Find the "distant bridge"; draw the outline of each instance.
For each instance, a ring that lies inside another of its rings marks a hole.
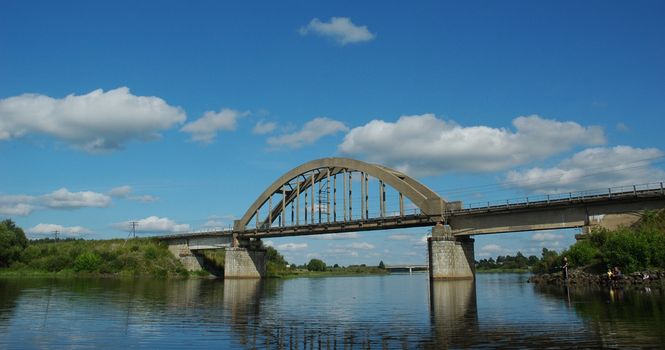
[[[462,239],[471,235],[600,226],[610,228],[633,224],[644,211],[665,208],[665,190],[662,183],[630,186],[603,190],[528,197],[517,200],[480,203],[464,206],[458,201],[447,201],[424,185],[403,173],[386,167],[346,158],[325,158],[306,163],[291,170],[272,183],[254,202],[240,219],[235,221],[233,230],[186,233],[159,237],[172,243],[174,254],[179,249],[186,252],[227,247],[248,247],[255,250],[261,238],[311,235],[418,227],[432,227],[438,223],[444,229],[437,235]]]
[[[405,264],[403,265],[386,265],[385,268],[387,271],[394,272],[407,272],[411,273],[415,271],[426,271],[429,269],[429,265],[406,264]]]

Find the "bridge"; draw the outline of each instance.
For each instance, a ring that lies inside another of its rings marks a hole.
[[[384,269],[390,272],[407,272],[411,273],[414,271],[426,271],[429,269],[429,265],[408,264],[405,264],[401,265],[386,265]]]
[[[265,254],[261,247],[261,239],[266,238],[367,231],[414,227],[432,227],[432,236],[428,240],[429,270],[432,278],[473,278],[474,272],[473,235],[571,228],[584,228],[588,231],[594,227],[614,228],[635,223],[645,210],[665,209],[665,191],[662,183],[612,188],[602,190],[529,197],[516,200],[476,203],[464,206],[460,201],[448,201],[418,181],[401,172],[383,166],[346,158],[324,158],[303,164],[282,175],[263,191],[240,219],[235,221],[233,229],[224,231],[194,232],[158,237],[169,243],[171,251],[191,269],[200,268],[201,259],[196,254],[197,250],[226,248],[225,277],[262,277],[265,272]]]

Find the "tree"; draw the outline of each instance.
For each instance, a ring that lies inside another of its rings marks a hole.
[[[269,246],[267,247],[266,248],[266,255],[267,261],[274,263],[275,265],[280,267],[285,268],[288,263],[285,259],[275,248]]]
[[[515,258],[515,264],[517,268],[526,268],[528,264],[528,258],[523,255],[520,251],[518,251]]]
[[[0,267],[8,267],[13,263],[18,260],[21,254],[28,244],[28,241],[23,230],[19,226],[18,228],[12,220],[8,219],[0,222]]]
[[[307,265],[307,269],[310,271],[326,271],[326,263],[319,259],[311,259]]]
[[[381,260],[378,266],[379,269],[385,269],[385,265],[383,261]]]

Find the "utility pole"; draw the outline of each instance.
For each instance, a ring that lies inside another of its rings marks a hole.
[[[54,234],[54,238],[56,242],[58,240],[59,230],[55,230],[51,232]]]
[[[136,227],[138,226],[138,222],[136,221],[131,221],[129,222],[131,231],[133,238],[136,238]]]

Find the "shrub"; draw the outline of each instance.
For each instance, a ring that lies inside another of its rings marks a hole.
[[[649,248],[648,243],[644,236],[627,230],[621,230],[609,236],[603,247],[605,254],[605,261],[608,266],[618,266],[626,273],[628,273],[643,269],[649,265],[648,256]]]
[[[74,263],[74,270],[78,272],[84,271],[87,272],[92,272],[97,271],[102,263],[102,258],[97,254],[93,252],[85,252],[77,257]]]
[[[25,234],[21,228],[16,226],[13,221],[8,219],[0,222],[0,267],[7,267],[11,265],[20,258],[21,254],[28,245],[28,243]]]
[[[156,259],[158,255],[157,249],[153,246],[147,246],[144,251],[144,258],[150,260]]]
[[[72,261],[69,256],[65,255],[52,255],[45,258],[45,269],[51,272],[57,272],[67,268],[71,267]]]
[[[538,273],[551,273],[557,271],[561,265],[560,262],[562,259],[555,250],[549,250],[546,248],[542,248],[542,257],[540,261],[533,267],[533,272]]]
[[[576,243],[570,247],[567,253],[571,266],[575,267],[579,267],[588,265],[598,261],[597,258],[599,254],[599,250],[592,242],[587,240],[583,240]]]
[[[318,259],[311,259],[307,265],[307,269],[310,271],[326,271],[326,265],[322,260]]]

